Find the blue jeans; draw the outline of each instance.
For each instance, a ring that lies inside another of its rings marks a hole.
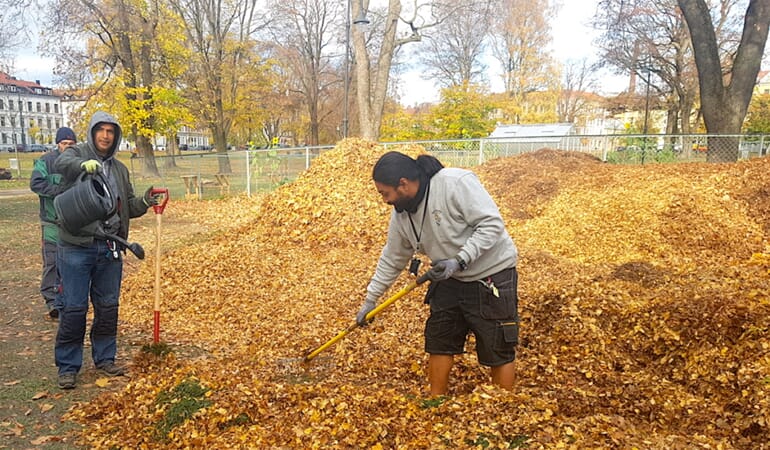
[[[97,240],[89,247],[81,247],[59,242],[57,257],[57,263],[62,285],[59,325],[55,345],[55,359],[59,374],[79,372],[83,361],[83,348],[89,299],[89,295],[94,308],[94,317],[90,332],[93,361],[97,367],[109,362],[114,362],[116,351],[117,325],[120,287],[122,279],[122,255],[118,252],[118,258],[114,259],[106,241]]]

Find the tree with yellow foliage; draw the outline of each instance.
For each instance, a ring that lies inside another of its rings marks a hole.
[[[52,12],[54,34],[59,40],[49,39],[48,43],[68,56],[61,65],[69,72],[64,79],[80,87],[88,86],[85,97],[86,103],[79,116],[88,118],[94,110],[103,109],[117,116],[126,136],[135,141],[142,164],[142,173],[146,175],[158,175],[152,143],[155,134],[174,133],[189,117],[173,83],[183,71],[188,52],[180,45],[179,20],[160,0],[117,0],[98,2],[56,0],[49,5]],[[70,51],[70,41],[61,38],[68,35],[81,37],[86,43],[85,52]],[[82,123],[79,129],[86,129]]]

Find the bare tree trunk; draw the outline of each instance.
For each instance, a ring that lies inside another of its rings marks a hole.
[[[376,72],[372,73],[366,45],[366,40],[363,31],[354,27],[351,34],[356,60],[355,70],[356,82],[356,95],[358,106],[361,135],[364,139],[375,141],[379,140],[379,135],[394,51],[396,47],[396,30],[401,10],[401,4],[399,0],[389,0],[384,36],[376,66]],[[359,13],[359,7],[358,2],[353,2],[352,16],[357,17]]]
[[[227,134],[224,127],[215,124],[212,128],[214,139],[214,143],[217,156],[219,173],[231,174],[232,172],[229,158],[227,144]]]
[[[723,77],[723,69],[714,27],[711,18],[710,10],[705,0],[677,0],[687,23],[691,36],[699,80],[702,112],[707,132],[713,134],[739,134],[747,111],[761,63],[770,24],[770,3],[766,0],[750,0],[745,16],[743,32],[729,75]],[[722,137],[709,139],[707,160],[717,162],[727,162],[737,160],[739,153],[737,140]]]
[[[179,147],[177,141],[177,132],[169,133],[166,149],[166,156],[164,159],[163,163],[164,168],[176,168],[175,156],[180,154]]]

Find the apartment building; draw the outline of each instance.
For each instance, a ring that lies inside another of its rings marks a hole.
[[[39,81],[32,82],[18,79],[4,72],[0,72],[0,150],[8,150],[23,145],[27,147],[33,144],[53,144],[55,138],[56,130],[62,125],[63,117],[60,98],[54,94],[54,89],[40,85]]]

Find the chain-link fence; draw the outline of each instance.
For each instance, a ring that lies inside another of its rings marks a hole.
[[[399,142],[381,143],[386,149],[397,150],[400,146],[419,144],[445,164],[457,167],[471,167],[499,157],[512,156],[545,148],[588,153],[605,162],[623,164],[669,163],[687,161],[706,161],[721,162],[766,156],[770,145],[770,135],[568,135],[559,136]],[[131,179],[169,188],[171,196],[203,199],[243,193],[250,195],[262,191],[268,191],[294,179],[320,154],[334,147],[323,146],[241,151],[222,153],[194,153],[171,156],[156,154],[155,161],[161,177],[142,177],[143,161],[139,157],[130,159]]]

